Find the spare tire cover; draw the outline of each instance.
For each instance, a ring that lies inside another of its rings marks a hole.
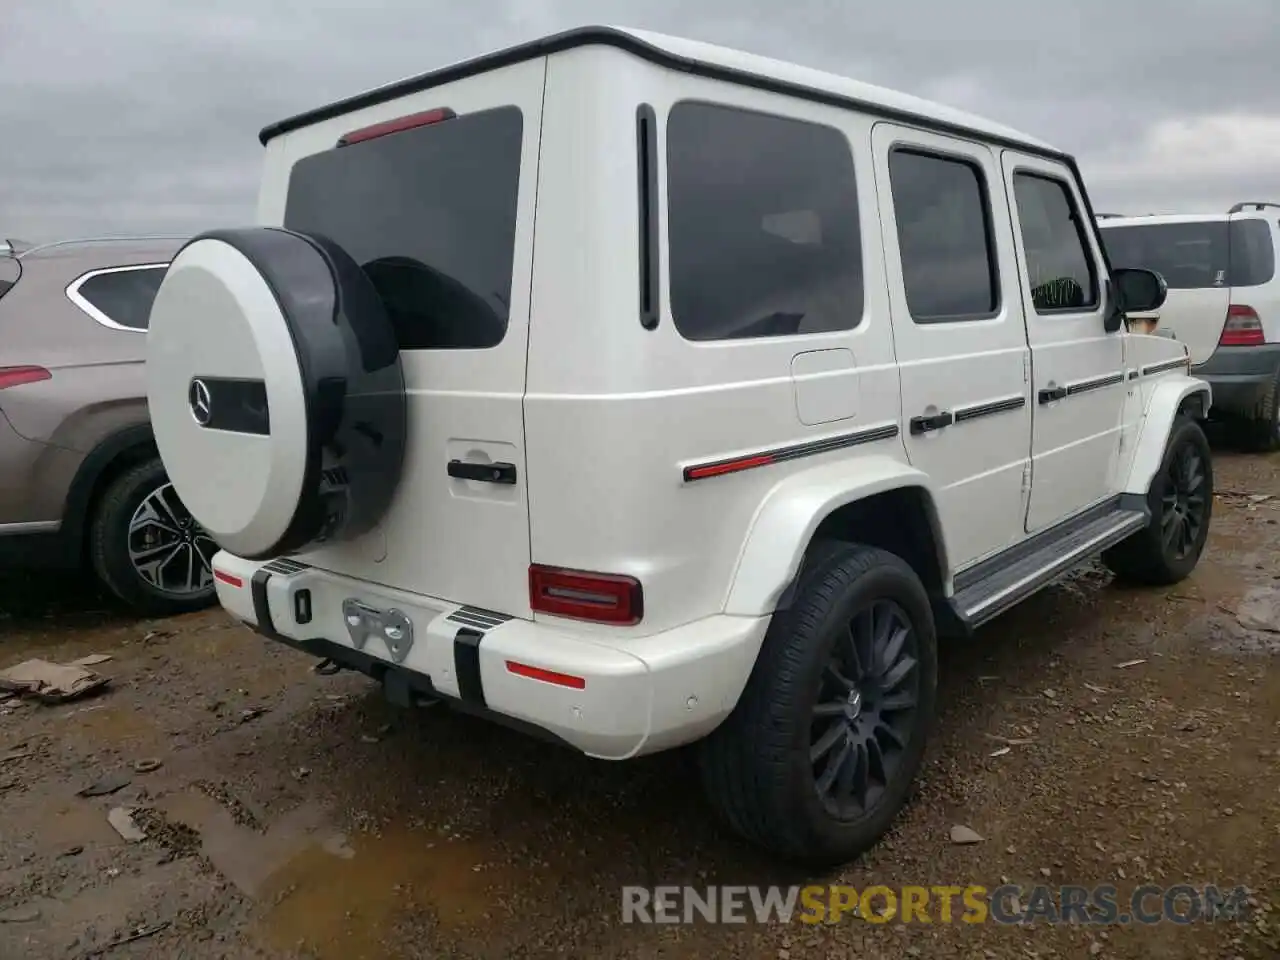
[[[333,241],[277,228],[251,227],[205,233],[188,242],[170,263],[153,303],[147,338],[148,403],[157,445],[171,482],[191,514],[225,550],[248,559],[264,559],[328,542],[350,540],[374,528],[389,506],[402,469],[407,405],[395,332],[377,291],[358,264]]]

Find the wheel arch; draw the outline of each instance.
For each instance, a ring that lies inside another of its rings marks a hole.
[[[1149,398],[1136,443],[1133,459],[1123,486],[1123,492],[1145,495],[1163,459],[1167,440],[1176,418],[1181,414],[1201,420],[1208,414],[1212,401],[1211,387],[1205,381],[1189,376],[1165,376],[1154,387]]]
[[[790,476],[774,487],[763,501],[744,544],[725,605],[726,614],[763,617],[789,605],[795,593],[806,556],[816,544],[845,541],[880,547],[903,557],[919,575],[936,604],[951,593],[951,576],[946,544],[932,484],[926,474],[890,457],[878,456],[825,465]]]
[[[86,546],[90,520],[97,503],[111,483],[126,471],[150,459],[159,459],[159,453],[149,424],[136,424],[118,431],[99,442],[83,459],[69,489],[64,524],[68,533],[68,547],[83,556]]]

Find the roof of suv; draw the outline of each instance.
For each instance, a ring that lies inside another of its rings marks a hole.
[[[281,134],[360,109],[498,68],[583,46],[604,45],[621,49],[660,66],[814,100],[858,108],[891,119],[909,123],[924,123],[963,135],[976,135],[1036,152],[1065,157],[1066,153],[1040,140],[992,121],[917,97],[794,64],[705,43],[650,32],[617,27],[591,26],[556,34],[379,87],[359,95],[282,120],[263,129],[260,134],[262,144]]]
[[[1159,225],[1179,223],[1214,222],[1224,222],[1230,219],[1228,213],[1214,213],[1212,214],[1168,214],[1158,215],[1154,214],[1125,216],[1117,215],[1099,219],[1099,226],[1105,228],[1113,226],[1123,226],[1140,224],[1149,225]]]
[[[105,236],[62,240],[28,247],[14,252],[13,257],[24,264],[32,261],[53,260],[84,260],[87,269],[118,263],[135,263],[150,257],[165,261],[171,258],[185,238],[181,236]]]

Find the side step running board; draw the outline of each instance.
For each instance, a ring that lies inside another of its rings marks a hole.
[[[1068,570],[1139,531],[1149,523],[1149,511],[1143,497],[1125,496],[1108,502],[1039,534],[1023,544],[961,573],[956,579],[956,591],[952,601],[956,613],[964,625],[972,629],[1003,613]]]

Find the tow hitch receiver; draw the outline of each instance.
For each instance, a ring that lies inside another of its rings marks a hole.
[[[380,610],[356,599],[348,599],[343,602],[344,620],[355,649],[363,651],[370,637],[376,636],[381,638],[394,662],[398,664],[403,663],[413,645],[413,626],[408,617],[398,609]]]

